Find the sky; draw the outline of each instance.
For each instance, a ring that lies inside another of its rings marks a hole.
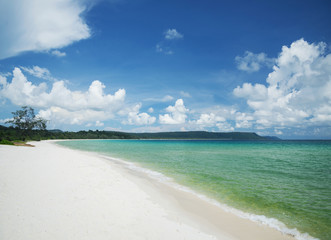
[[[24,106],[34,107],[37,116],[48,120],[48,129],[60,129],[65,131],[92,130],[115,130],[129,132],[194,131],[239,132],[255,132],[263,136],[275,136],[285,139],[331,139],[331,2],[327,0],[268,0],[235,0],[231,1],[215,0],[198,1],[194,0],[37,0],[0,0],[0,124],[8,126],[4,123],[12,118],[12,113]]]

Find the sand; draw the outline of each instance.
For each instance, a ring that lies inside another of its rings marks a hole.
[[[196,195],[176,189],[127,168],[123,165],[92,153],[88,153],[69,149],[55,145],[52,141],[34,142],[35,147],[11,146],[0,145],[0,239],[17,240],[87,239],[99,240],[106,239],[212,239],[233,240],[238,239],[253,240],[294,239],[268,227],[237,216],[198,198]]]

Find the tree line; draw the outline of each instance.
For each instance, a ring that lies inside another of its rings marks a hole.
[[[113,131],[98,131],[100,130],[92,131],[93,130],[86,131],[70,132],[68,131],[64,132],[60,130],[47,130],[47,120],[35,115],[34,110],[30,107],[24,106],[22,109],[12,113],[14,118],[6,122],[12,125],[11,127],[0,126],[0,144],[11,144],[16,141],[35,141],[53,139],[190,139],[213,140],[281,140],[274,137],[264,137],[252,132],[213,132],[199,131],[177,132],[144,133],[129,133]]]
[[[7,127],[0,125],[0,144],[12,144],[16,141],[36,141],[54,139],[133,139],[138,137],[126,133],[113,131],[90,131],[92,130],[87,131],[71,132],[67,131],[65,132],[58,130],[47,130],[47,120],[35,115],[34,109],[27,106],[23,106],[21,110],[19,110],[12,112],[13,118],[5,123],[11,124],[13,126]]]
[[[12,142],[23,141],[23,142],[30,141],[50,140],[55,139],[137,139],[138,137],[132,135],[127,133],[111,131],[97,131],[99,130],[93,131],[92,130],[86,131],[81,131],[75,132],[52,130],[42,130],[34,129],[26,131],[24,130],[12,127],[6,127],[0,125],[0,144],[11,144]]]

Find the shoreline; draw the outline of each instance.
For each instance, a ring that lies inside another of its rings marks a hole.
[[[6,239],[57,239],[70,236],[77,239],[134,239],[227,239],[231,240],[240,239],[294,239],[294,237],[282,233],[267,226],[237,216],[201,199],[192,193],[179,190],[149,177],[142,172],[135,171],[103,156],[88,152],[74,150],[57,145],[52,141],[35,142],[36,148],[23,148],[12,146],[0,146],[1,155],[0,160],[0,181],[2,192],[0,198],[2,215],[0,217],[0,237]],[[17,232],[19,226],[23,227]]]
[[[147,180],[153,180],[149,184],[153,183],[153,186],[164,192],[165,194],[174,196],[178,198],[177,202],[181,207],[186,209],[188,214],[195,213],[197,217],[202,217],[208,218],[209,216],[202,211],[196,211],[196,207],[188,208],[186,204],[182,203],[184,198],[185,200],[189,195],[192,201],[197,201],[198,199],[197,205],[206,205],[206,208],[214,209],[209,213],[214,216],[216,211],[221,215],[225,215],[229,214],[230,218],[234,216],[261,226],[275,230],[285,236],[289,237],[289,239],[310,240],[319,240],[316,238],[312,237],[306,233],[303,234],[296,229],[290,229],[282,222],[277,219],[245,212],[220,202],[204,194],[196,192],[189,187],[179,184],[171,178],[161,173],[141,166],[137,163],[131,162],[116,158],[96,153],[96,155],[106,159],[107,160],[120,165],[124,170],[129,172],[129,174]],[[215,222],[223,222],[223,219],[214,217]],[[88,153],[94,153],[86,151]],[[218,227],[221,227],[218,223]]]

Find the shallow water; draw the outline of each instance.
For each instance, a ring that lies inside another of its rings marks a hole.
[[[264,221],[270,221],[272,217],[286,224],[288,229],[296,228],[302,233],[307,233],[311,236],[298,235],[297,238],[309,239],[310,236],[324,240],[331,239],[331,141],[205,141],[187,140],[183,141],[171,140],[84,140],[82,141],[69,141],[57,142],[61,145],[76,149],[96,152],[127,161],[138,163],[142,166],[162,173],[179,183],[220,202],[242,211],[258,215],[263,215],[267,217]]]

